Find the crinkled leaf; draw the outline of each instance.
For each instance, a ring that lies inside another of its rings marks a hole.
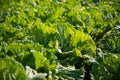
[[[56,74],[56,79],[60,79],[65,80],[65,79],[72,80],[77,80],[81,79],[82,80],[84,78],[84,74],[83,69],[74,69],[74,67],[65,67],[60,64],[58,64],[57,67],[58,72],[56,72],[55,76]]]
[[[22,65],[16,61],[10,58],[0,58],[1,67],[0,68],[0,79],[3,80],[27,80],[27,77],[24,69]]]

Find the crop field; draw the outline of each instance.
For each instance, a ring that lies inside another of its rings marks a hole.
[[[120,80],[120,0],[0,0],[0,80]]]

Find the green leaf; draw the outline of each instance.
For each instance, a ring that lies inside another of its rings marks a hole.
[[[83,67],[82,69],[75,69],[75,68],[71,66],[72,67],[65,67],[60,64],[58,64],[57,67],[57,71],[55,75],[55,78],[58,79],[67,80],[65,79],[72,80],[77,80],[85,78],[84,77],[83,69],[84,71]]]
[[[78,57],[78,53],[80,58],[82,53],[82,55],[86,54],[90,56],[91,57],[95,57],[96,53],[96,46],[94,42],[91,37],[87,34],[85,34],[85,33],[74,29],[73,26],[72,26],[69,24],[57,24],[56,26],[58,33],[56,36],[57,41],[59,41],[59,43],[57,43],[57,48],[58,52],[59,52],[62,54],[57,54],[59,55],[57,56],[62,55],[61,59],[62,57],[63,59],[63,55],[65,59],[65,55],[67,59],[67,55],[69,57]],[[62,51],[63,53],[61,53]],[[77,51],[74,51],[75,50]]]
[[[46,66],[46,69],[49,64],[47,59],[39,52],[35,52],[37,51],[33,52],[32,52],[26,56],[24,58],[22,62],[25,67],[27,65],[36,70],[40,70],[39,69]]]
[[[54,28],[44,25],[46,24],[41,23],[37,20],[35,23],[35,28],[34,26],[31,30],[30,28],[31,32],[30,34],[33,38],[31,39],[35,42],[38,42],[43,45],[45,46],[43,47],[47,47],[51,44],[48,43],[53,39],[55,34],[56,34],[56,30]]]
[[[1,67],[0,68],[0,79],[3,80],[24,80],[22,79],[27,80],[27,77],[24,69],[22,65],[16,61],[11,58],[0,58]]]

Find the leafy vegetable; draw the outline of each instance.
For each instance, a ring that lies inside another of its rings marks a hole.
[[[7,1],[0,0],[0,60],[1,64],[0,71],[0,79],[3,80],[27,80],[25,79],[34,80],[63,80],[68,79],[77,80],[81,79],[82,80],[116,80],[120,79],[119,74],[119,66],[120,66],[119,62],[120,55],[119,57],[120,49],[120,10],[119,8],[120,4],[120,0],[105,0],[107,1],[99,0],[59,0],[5,0]]]
[[[21,79],[27,80],[27,77],[25,73],[24,67],[19,63],[13,59],[9,58],[0,58],[0,62],[2,65],[0,68],[0,79],[4,80],[8,79],[6,80],[23,80]]]

